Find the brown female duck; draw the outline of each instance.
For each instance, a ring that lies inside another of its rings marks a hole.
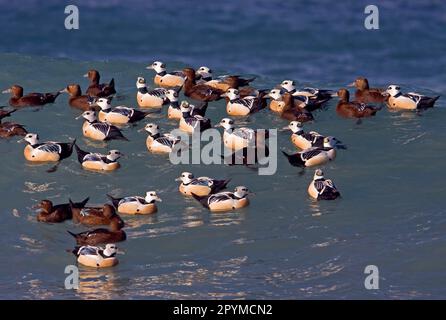
[[[13,107],[39,106],[44,105],[48,103],[54,103],[55,99],[59,96],[60,92],[52,93],[28,93],[27,95],[23,95],[23,91],[24,91],[22,87],[18,85],[14,85],[9,88],[3,91],[2,93],[10,93],[11,95],[9,100],[9,104]]]
[[[90,84],[86,91],[87,95],[94,97],[107,97],[111,95],[116,93],[114,81],[113,77],[111,80],[108,84],[104,83],[100,84],[100,75],[98,71],[93,69],[86,72],[88,73],[83,76],[86,77],[90,80]]]
[[[381,108],[380,107],[376,107],[355,101],[349,102],[349,91],[346,89],[339,89],[337,93],[339,100],[336,109],[337,112],[340,116],[348,118],[354,118],[358,119],[366,117],[374,116]]]
[[[312,113],[304,108],[295,107],[294,97],[291,93],[285,92],[282,96],[282,100],[277,109],[277,111],[282,118],[291,121],[307,122],[314,119]]]
[[[76,207],[70,200],[70,204],[72,207],[73,221],[87,225],[107,225],[116,220],[117,221],[123,223],[122,219],[117,215],[114,207],[108,204],[105,204],[101,207]]]
[[[94,100],[92,96],[86,95],[82,95],[81,87],[77,84],[71,84],[61,91],[62,92],[68,93],[70,97],[69,100],[69,105],[72,107],[82,110],[86,111],[89,110],[94,109],[97,111],[100,109],[99,106],[92,106]]]
[[[224,91],[210,86],[205,84],[196,84],[196,80],[195,70],[191,68],[186,68],[182,70],[186,77],[183,85],[184,89],[184,94],[192,99],[202,101],[213,101],[221,99],[221,95],[224,94]]]
[[[124,226],[124,222],[116,220],[112,220],[109,226],[109,229],[104,228],[100,228],[76,234],[69,231],[67,232],[75,238],[78,245],[92,245],[112,243],[120,242],[126,240],[126,233],[122,229]]]
[[[2,119],[6,117],[9,117],[12,113],[16,111],[18,109],[14,109],[9,111],[5,111],[0,109],[0,138],[6,138],[14,136],[24,136],[27,134],[27,130],[21,125],[17,123],[11,122],[6,122],[2,123]]]
[[[70,206],[70,203],[55,205],[49,200],[43,200],[33,207],[38,209],[39,207],[40,211],[37,216],[37,221],[41,222],[54,223],[58,223],[72,218],[72,205],[74,208],[83,207],[88,202],[89,198],[87,198],[81,202],[77,203],[72,203]]]
[[[363,77],[359,77],[353,82],[348,86],[356,88],[355,97],[355,101],[362,103],[384,103],[385,99],[383,95],[384,90],[377,88],[370,88],[369,83],[367,79]]]

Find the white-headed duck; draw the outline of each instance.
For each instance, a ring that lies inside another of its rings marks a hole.
[[[41,143],[39,143],[39,138],[38,134],[33,133],[29,133],[25,135],[24,139],[28,144],[24,150],[24,156],[26,160],[34,162],[45,162],[50,161],[55,162],[60,161],[71,156],[76,139],[72,142],[68,143],[63,143],[50,141]]]
[[[206,104],[200,108],[197,108],[186,101],[182,101],[180,105],[180,109],[182,113],[182,116],[179,123],[179,128],[184,131],[191,134],[198,130],[201,132],[210,128],[211,128],[211,121],[199,113],[203,113],[195,111],[207,108]]]
[[[179,178],[175,179],[177,181],[181,181],[181,184],[179,186],[179,191],[183,194],[189,196],[193,193],[199,196],[206,196],[210,194],[218,192],[226,188],[227,184],[229,183],[230,179],[226,180],[220,180],[214,179],[207,177],[202,177],[194,178],[193,174],[189,172],[183,172]]]
[[[192,192],[192,196],[202,204],[206,208],[213,212],[220,212],[231,211],[242,208],[248,206],[249,202],[247,197],[250,193],[247,187],[239,186],[235,188],[234,192],[222,192],[205,196],[199,196],[193,193]]]
[[[320,148],[316,147],[309,148],[291,155],[283,151],[282,152],[287,158],[290,164],[294,166],[301,167],[309,167],[313,166],[322,165],[330,161],[335,159],[336,155],[336,149],[332,147],[329,138],[324,138],[324,147]]]
[[[117,265],[119,262],[116,256],[117,250],[117,246],[114,244],[106,244],[105,249],[101,247],[86,245],[88,246],[78,246],[73,249],[72,252],[77,258],[78,263],[87,267],[102,268],[111,267]]]
[[[145,118],[149,113],[134,109],[129,107],[123,106],[111,107],[111,98],[100,98],[96,100],[95,104],[99,106],[101,109],[98,114],[98,118],[100,122],[106,122],[112,124],[122,124],[133,123],[141,120]]]
[[[165,95],[167,91],[165,88],[156,88],[149,91],[147,87],[145,79],[142,77],[138,77],[136,82],[137,92],[137,102],[140,108],[161,108],[167,101]]]
[[[302,123],[297,121],[291,121],[288,126],[283,128],[285,130],[292,130],[291,139],[292,143],[298,148],[303,150],[314,147],[323,147],[325,138],[329,138],[331,146],[340,149],[346,149],[346,146],[342,144],[342,142],[334,137],[330,136],[326,137],[322,135],[315,131],[304,132]]]
[[[435,103],[439,98],[441,96],[431,97],[426,96],[416,93],[412,92],[405,94],[401,93],[401,88],[397,85],[390,85],[385,92],[384,95],[388,96],[386,101],[389,108],[392,108],[408,110],[416,110],[429,108],[433,107]]]
[[[229,118],[223,118],[220,122],[216,127],[224,127],[223,138],[223,142],[226,147],[231,150],[239,150],[248,147],[255,147],[259,143],[264,142],[268,137],[268,131],[266,131],[264,136],[258,134],[257,130],[249,128],[243,127],[239,128],[235,128],[234,124],[234,120]]]
[[[114,206],[118,211],[119,213],[126,214],[136,215],[143,214],[152,214],[157,212],[156,201],[160,202],[162,201],[155,191],[147,191],[145,197],[135,196],[131,196],[120,198],[115,198],[110,195],[107,195],[111,200]]]
[[[239,90],[234,88],[229,88],[222,96],[226,97],[226,110],[229,115],[236,116],[246,116],[252,114],[265,108],[267,103],[265,97],[266,93],[261,92],[256,96],[248,96],[241,99]]]
[[[102,171],[113,171],[119,168],[121,166],[117,160],[123,155],[119,150],[110,150],[106,155],[104,154],[89,152],[81,150],[76,144],[75,147],[78,156],[78,160],[82,167],[89,170]]]
[[[105,141],[116,139],[117,140],[128,140],[122,133],[120,129],[113,125],[107,123],[99,122],[96,116],[95,111],[91,110],[83,112],[77,119],[83,117],[85,120],[82,127],[82,131],[84,136],[90,138],[94,140],[98,140]]]
[[[162,134],[160,133],[159,126],[153,123],[149,123],[145,125],[144,130],[149,134],[146,140],[146,146],[149,151],[153,153],[170,153],[173,151],[178,151],[183,150],[189,148],[186,144],[177,137],[173,135],[168,133]]]
[[[181,87],[185,80],[185,74],[181,71],[175,71],[167,73],[166,69],[166,65],[160,61],[155,61],[150,65],[145,68],[155,70],[156,74],[154,80],[155,85],[168,88],[173,87]]]
[[[325,179],[323,171],[320,169],[316,169],[313,179],[308,188],[308,193],[313,199],[320,200],[333,200],[341,196],[333,182],[329,179]]]

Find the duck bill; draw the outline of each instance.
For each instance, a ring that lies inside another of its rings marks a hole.
[[[221,124],[217,124],[213,126],[215,127],[213,128],[219,128],[223,126]]]
[[[162,199],[158,197],[155,197],[154,199],[159,202],[162,202]]]
[[[353,83],[347,84],[347,87],[354,87],[355,86],[355,82],[351,82]]]
[[[381,95],[385,97],[387,97],[391,95],[387,92],[381,92]]]
[[[144,132],[145,130],[145,128],[140,128],[142,129],[137,130],[137,132]]]
[[[219,96],[221,97],[227,97],[227,95],[228,94],[224,93]]]
[[[61,90],[60,89],[59,93],[68,93],[68,89],[66,88],[65,88]]]
[[[77,117],[74,119],[77,120],[83,118],[83,115],[81,115]]]
[[[336,92],[334,93],[333,94],[332,92],[331,97],[338,97],[338,93]]]
[[[290,126],[286,126],[281,129],[287,131],[288,130],[292,130],[288,127]]]
[[[87,73],[83,75],[83,77],[88,78],[88,73]]]
[[[7,89],[2,91],[3,94],[10,93],[11,93],[12,89],[11,91],[11,88]]]
[[[176,178],[175,181],[181,181],[183,180],[179,177],[180,178]]]
[[[145,69],[152,70],[155,68],[151,65],[148,66],[146,66]]]

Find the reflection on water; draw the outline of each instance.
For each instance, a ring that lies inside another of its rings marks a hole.
[[[127,287],[121,281],[118,286],[118,277],[115,273],[114,268],[107,268],[99,269],[86,267],[79,265],[79,289],[76,291],[80,298],[85,299],[107,299],[118,298],[119,291],[123,290]]]
[[[245,214],[243,213],[244,209],[241,210],[232,212],[216,213],[210,213],[210,224],[213,226],[218,226],[218,227],[234,225],[238,225],[244,221],[245,219]]]

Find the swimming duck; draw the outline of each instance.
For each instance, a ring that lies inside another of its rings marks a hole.
[[[23,88],[18,85],[14,85],[9,88],[1,92],[4,93],[10,93],[11,95],[9,100],[9,104],[13,107],[39,106],[41,106],[50,103],[54,103],[55,99],[59,96],[60,92],[52,93],[30,93],[26,95],[23,95]]]
[[[247,86],[257,78],[255,77],[247,79],[244,79],[237,75],[231,75],[221,76],[216,79],[213,79],[212,70],[206,66],[202,66],[196,70],[196,82],[207,85],[226,92],[228,89],[233,88],[239,89],[241,87]]]
[[[240,96],[239,90],[234,88],[229,88],[222,96],[226,97],[226,110],[229,115],[236,116],[246,116],[254,113],[261,110],[266,107],[265,93],[261,93],[257,96],[249,96],[242,98]]]
[[[154,80],[155,85],[163,87],[180,87],[183,85],[185,78],[185,74],[181,71],[175,71],[167,73],[165,64],[159,61],[155,61],[150,65],[145,68],[155,70],[156,74]]]
[[[388,96],[386,101],[388,106],[391,108],[410,110],[424,109],[433,107],[435,103],[439,98],[441,96],[431,97],[425,96],[420,94],[411,92],[406,94],[402,94],[400,87],[396,85],[390,85],[387,89],[384,94]]]
[[[158,125],[151,123],[145,125],[144,130],[148,132],[149,134],[146,140],[146,145],[148,150],[153,153],[169,153],[173,151],[182,150],[188,147],[187,145],[178,138],[171,134],[165,133],[167,134],[160,134]]]
[[[307,87],[298,90],[295,86],[295,82],[291,80],[284,80],[280,85],[281,89],[292,94],[296,98],[303,100],[303,99],[307,98],[306,103],[306,109],[309,111],[313,111],[321,107],[325,103],[331,99],[334,95],[332,90],[321,89],[317,88]]]
[[[87,95],[94,97],[107,97],[112,95],[116,93],[114,81],[113,77],[111,80],[108,84],[104,83],[100,84],[100,75],[98,71],[92,69],[87,72],[84,76],[90,80],[90,82],[89,86],[86,91]]]
[[[237,128],[234,127],[234,120],[227,118],[223,118],[215,127],[224,127],[223,138],[224,146],[231,150],[237,150],[242,149],[246,147],[255,147],[259,143],[264,140],[268,139],[268,131],[265,131],[265,134],[262,138],[262,135],[258,134],[257,130],[245,127]]]
[[[298,148],[303,150],[311,148],[316,147],[320,148],[324,146],[324,140],[325,138],[329,139],[330,146],[335,147],[339,149],[346,149],[346,146],[342,144],[342,142],[334,137],[330,136],[326,137],[322,135],[315,131],[304,132],[301,122],[295,121],[291,121],[288,126],[283,128],[283,129],[292,131],[291,140],[294,145]]]
[[[95,229],[90,231],[87,231],[76,234],[69,231],[67,232],[75,238],[78,245],[93,245],[120,242],[126,240],[126,233],[122,229],[124,226],[123,220],[119,221],[115,219],[111,221],[110,226],[109,224],[110,229],[102,228]]]
[[[265,96],[271,98],[269,105],[269,107],[272,111],[277,112],[281,112],[285,106],[285,102],[283,102],[282,95],[282,94],[287,92],[282,89],[273,89]],[[307,97],[302,96],[298,96],[294,98],[294,108],[306,108],[309,102],[309,98]]]
[[[115,126],[111,125],[107,123],[99,122],[97,119],[95,111],[85,111],[78,117],[76,119],[83,117],[86,121],[85,120],[82,127],[82,131],[84,136],[95,140],[99,140],[106,141],[115,139],[120,140],[124,140],[129,141],[122,133],[120,129]]]
[[[179,95],[177,91],[172,89],[170,89],[166,91],[165,95],[168,105],[169,103],[167,117],[170,119],[181,119],[182,115],[178,100]]]
[[[130,214],[134,215],[139,214],[152,214],[157,212],[157,207],[155,202],[157,201],[161,202],[162,201],[156,193],[155,191],[150,191],[146,193],[145,197],[136,196],[132,196],[120,198],[115,198],[110,195],[107,195],[111,200],[115,208],[117,208],[118,212],[124,214]]]
[[[186,101],[182,101],[180,105],[181,113],[182,111],[182,116],[179,123],[179,128],[184,131],[191,134],[198,130],[202,132],[210,128],[211,128],[211,120],[199,114],[199,112],[193,111],[197,109]],[[204,106],[201,108],[205,108]]]
[[[169,104],[168,111],[168,118],[171,119],[176,119],[180,120],[181,119],[183,114],[181,110],[180,105],[178,101],[178,97],[179,95],[177,91],[172,89],[168,89],[166,93],[166,100],[167,98]],[[198,115],[204,117],[207,109],[208,104],[209,103],[205,102],[200,106],[190,105],[192,109],[189,114],[193,116]]]
[[[281,88],[295,96],[297,96],[301,95],[324,100],[326,99],[329,100],[333,97],[333,92],[332,90],[322,89],[310,87],[305,87],[302,89],[296,89],[295,82],[292,80],[284,80],[280,85]]]
[[[322,165],[330,161],[335,159],[336,155],[336,149],[332,147],[329,138],[324,138],[324,145],[322,148],[314,147],[298,152],[294,154],[290,155],[283,151],[282,152],[287,158],[289,162],[292,166],[305,167],[309,167],[313,166]]]
[[[68,203],[53,205],[52,201],[48,200],[42,200],[36,205],[32,207],[41,209],[37,216],[37,221],[42,222],[53,223],[57,223],[62,222],[69,219],[72,219],[72,214],[71,205]],[[73,206],[77,208],[81,208],[85,206],[89,199],[90,198],[86,198],[86,199],[79,203],[73,203]]]
[[[72,252],[77,258],[78,263],[90,267],[102,268],[115,266],[119,263],[118,259],[115,257],[117,252],[117,246],[114,244],[106,244],[105,249],[101,247],[91,246],[76,246]]]
[[[236,187],[234,192],[222,192],[205,196],[199,196],[193,193],[192,192],[192,196],[202,204],[206,208],[213,212],[217,212],[230,211],[248,206],[249,202],[247,197],[250,193],[247,187],[241,186]]]
[[[78,156],[78,160],[81,164],[83,168],[91,170],[108,171],[112,171],[117,169],[121,166],[117,161],[122,155],[119,150],[110,150],[107,155],[96,153],[87,152],[82,150],[75,144],[75,148]]]
[[[156,88],[149,91],[147,87],[145,79],[142,77],[138,77],[136,82],[137,92],[137,101],[138,105],[142,108],[161,108],[165,104],[167,100],[166,101],[165,95],[167,90],[163,88]]]
[[[282,100],[280,104],[279,103],[276,109],[281,118],[288,120],[294,121],[305,122],[311,121],[314,119],[311,112],[304,108],[295,108],[295,98],[291,93],[285,92],[282,96]]]
[[[340,89],[337,93],[339,100],[336,109],[337,112],[340,116],[348,118],[354,118],[358,119],[366,117],[375,116],[376,114],[381,108],[368,105],[354,101],[350,102],[349,99],[349,91],[346,89]]]
[[[8,117],[18,109],[14,109],[9,111],[5,111],[0,109],[0,138],[6,138],[14,136],[24,136],[27,134],[27,130],[21,125],[17,123],[11,122],[2,122],[2,118]]]
[[[123,106],[111,107],[111,98],[100,98],[95,102],[101,109],[98,114],[98,118],[100,122],[106,122],[112,124],[122,124],[133,123],[141,120],[145,118],[149,113],[134,109],[129,107]]]
[[[179,187],[179,191],[183,194],[189,196],[193,193],[198,196],[206,196],[220,191],[223,189],[225,189],[230,180],[218,180],[207,177],[202,177],[194,178],[193,174],[189,172],[183,172],[179,178],[175,179],[175,181],[182,181]]]
[[[39,143],[39,138],[38,134],[33,133],[29,133],[25,135],[24,140],[29,143],[24,149],[24,156],[26,160],[34,162],[44,162],[51,161],[55,162],[60,161],[71,156],[73,149],[73,145],[75,144],[76,140],[69,143],[64,143],[48,141],[49,142]]]
[[[79,85],[77,84],[73,84],[69,85],[64,89],[59,92],[62,93],[68,93],[70,97],[69,98],[69,104],[70,106],[84,111],[93,109],[93,108],[97,110],[100,107],[96,107],[92,104],[94,104],[94,98],[88,95],[82,95],[82,91]]]
[[[86,225],[108,225],[114,221],[116,221],[124,226],[124,223],[120,216],[116,214],[115,208],[109,204],[105,204],[101,207],[93,207],[77,206],[70,201],[70,205],[72,213],[73,221],[79,223]]]
[[[202,101],[213,101],[221,99],[221,95],[225,92],[224,91],[205,84],[197,84],[195,79],[196,77],[195,70],[191,68],[186,68],[182,70],[186,76],[183,87],[184,87],[184,95],[192,99]]]
[[[333,200],[341,196],[339,192],[333,183],[332,180],[326,179],[324,177],[323,171],[320,169],[316,169],[313,179],[308,188],[308,194],[313,198],[317,200]]]
[[[382,103],[385,101],[385,97],[383,95],[384,90],[377,88],[370,88],[369,83],[367,79],[363,77],[358,77],[356,80],[347,86],[356,88],[355,95],[355,101],[362,103]]]

